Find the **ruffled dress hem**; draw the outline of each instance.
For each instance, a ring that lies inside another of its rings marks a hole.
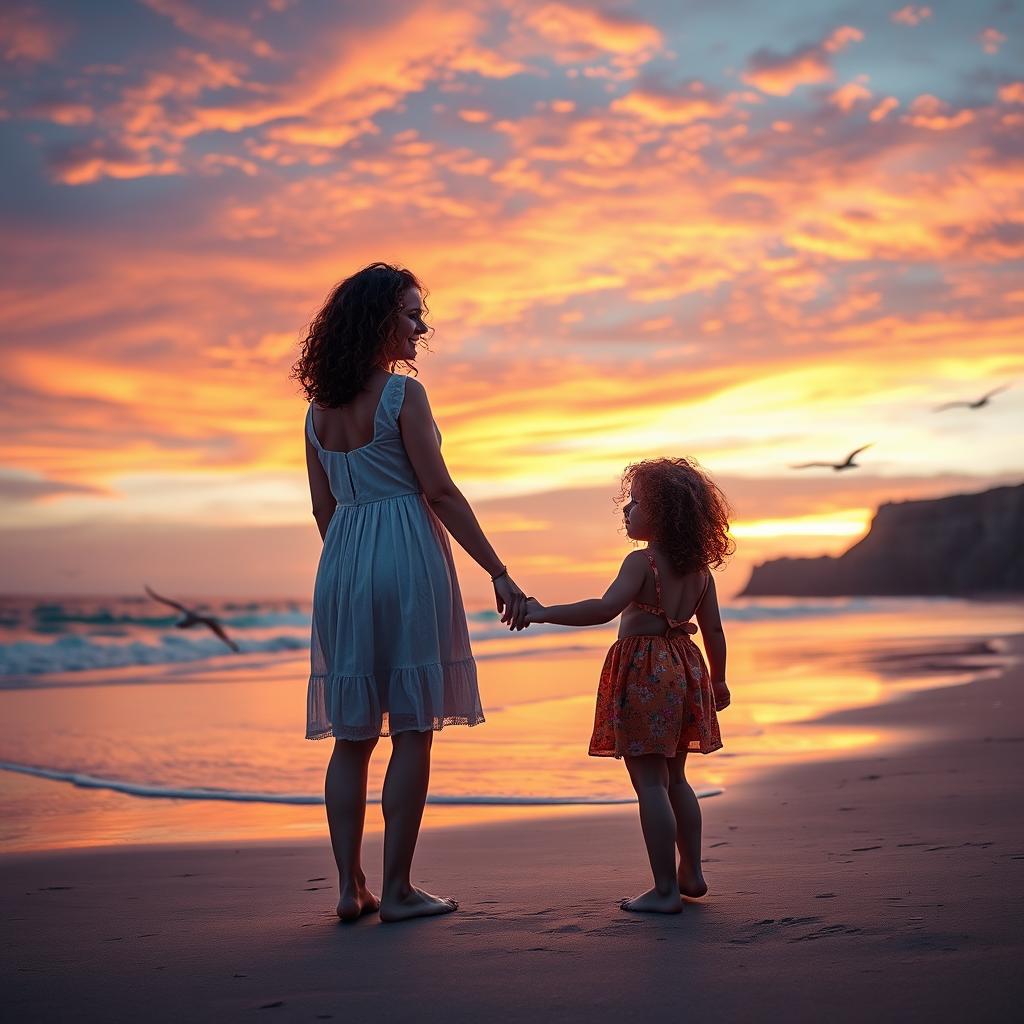
[[[309,677],[306,740],[318,740],[332,738],[358,741],[387,736],[406,731],[439,731],[449,725],[475,726],[485,721],[477,688],[475,659],[469,657],[458,661],[406,667],[392,667],[378,674],[357,675],[313,674]]]

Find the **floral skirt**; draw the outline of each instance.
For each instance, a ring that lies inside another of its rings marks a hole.
[[[589,750],[591,756],[636,756],[655,753],[669,758],[690,750],[707,754],[722,747],[709,671],[699,649],[689,636],[642,635],[625,637],[616,641],[609,650],[602,670],[598,692],[594,728]]]

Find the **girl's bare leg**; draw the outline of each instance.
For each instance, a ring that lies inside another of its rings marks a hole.
[[[384,853],[384,877],[380,910],[382,921],[397,921],[415,917],[445,914],[457,909],[456,901],[431,895],[415,887],[411,881],[411,866],[423,814],[429,779],[432,732],[407,731],[392,735],[393,750],[383,786],[382,801],[385,824]]]
[[[340,920],[349,921],[378,909],[379,901],[366,887],[366,879],[361,867],[361,844],[365,819],[368,764],[377,738],[362,741],[337,740],[328,766],[325,784],[325,801],[333,850],[339,873],[339,900],[336,911]]]
[[[622,909],[639,912],[678,913],[681,909],[680,894],[678,889],[675,854],[676,822],[668,791],[669,779],[668,760],[659,754],[624,758],[639,802],[641,825],[655,883],[653,888],[632,899],[622,902]]]
[[[705,896],[708,888],[702,873],[701,861],[702,817],[697,797],[685,776],[686,751],[668,761],[669,771],[668,792],[676,823],[676,842],[679,852],[678,884],[680,895],[693,899]]]

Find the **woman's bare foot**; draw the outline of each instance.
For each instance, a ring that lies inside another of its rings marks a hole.
[[[365,883],[357,886],[343,888],[341,896],[337,906],[337,915],[341,921],[347,922],[353,921],[366,914],[377,912],[380,906],[380,901],[366,888]]]
[[[706,895],[708,891],[708,887],[702,873],[691,874],[680,869],[678,879],[680,895],[687,899],[698,899]]]
[[[406,894],[393,898],[385,896],[380,905],[380,919],[385,922],[395,922],[419,917],[440,915],[450,913],[458,909],[458,903],[453,899],[435,896],[412,886]]]
[[[623,910],[642,913],[660,913],[671,914],[680,913],[682,908],[679,893],[671,892],[665,894],[659,893],[657,888],[653,888],[632,899],[622,901],[620,905]]]

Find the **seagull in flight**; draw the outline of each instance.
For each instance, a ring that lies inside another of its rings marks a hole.
[[[239,645],[229,638],[220,622],[214,617],[200,614],[175,601],[161,596],[154,592],[149,586],[145,584],[145,591],[153,599],[174,608],[182,613],[183,618],[175,624],[177,628],[183,629],[192,627],[196,625],[205,625],[232,650],[236,652],[240,650]]]
[[[854,461],[855,456],[861,452],[872,446],[872,444],[868,444],[857,449],[850,453],[844,462],[837,463],[814,462],[791,466],[792,469],[820,468],[831,468],[836,472],[854,468],[858,468],[859,464]]]
[[[1003,385],[992,390],[980,398],[972,402],[964,401],[958,401],[945,403],[935,408],[936,412],[958,407],[973,409],[978,409],[987,405],[993,396],[1008,389],[1011,385]]]

